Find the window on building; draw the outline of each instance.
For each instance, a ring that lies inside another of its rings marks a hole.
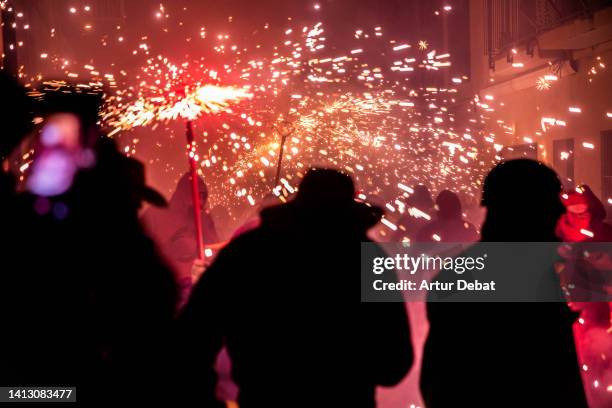
[[[574,18],[589,16],[595,11],[610,5],[610,0],[483,0],[486,30],[485,31],[485,53],[491,57],[499,55],[511,48],[527,42],[543,32],[550,30]]]

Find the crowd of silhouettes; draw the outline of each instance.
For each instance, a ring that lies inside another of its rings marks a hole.
[[[275,196],[266,196],[258,213],[226,242],[211,265],[198,264],[189,173],[182,176],[170,201],[146,185],[144,166],[137,159],[125,157],[96,124],[101,96],[85,92],[52,92],[35,102],[11,77],[0,74],[0,96],[3,100],[1,144],[0,205],[2,264],[0,275],[0,319],[5,330],[0,338],[0,385],[76,386],[80,406],[174,406],[226,407],[218,392],[220,351],[225,350],[223,366],[237,388],[233,393],[241,407],[376,407],[376,386],[393,386],[404,378],[414,363],[409,320],[402,302],[375,303],[359,302],[360,242],[371,242],[366,233],[383,217],[383,208],[355,200],[355,186],[350,176],[332,169],[314,168],[305,173],[295,196],[282,205]],[[572,332],[578,313],[563,302],[535,304],[525,303],[427,303],[429,327],[421,375],[421,391],[427,407],[559,406],[586,407]],[[542,163],[530,160],[514,160],[498,164],[485,179],[481,204],[488,210],[481,231],[465,219],[458,195],[448,190],[441,191],[434,201],[426,185],[415,186],[406,203],[409,210],[399,219],[395,239],[419,242],[546,242],[583,240],[580,230],[594,231],[589,240],[610,241],[612,228],[603,222],[602,206],[588,188],[562,196],[558,176]],[[207,184],[199,180],[206,245],[220,244],[209,210]],[[34,155],[34,162],[21,174],[13,170],[15,156]],[[607,302],[586,307],[605,323]],[[34,112],[45,119],[32,132]],[[516,256],[510,265],[518,271],[525,262]],[[144,202],[150,205],[143,217],[138,217]]]

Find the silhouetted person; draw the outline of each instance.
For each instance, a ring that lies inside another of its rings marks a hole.
[[[586,247],[580,244],[566,247],[572,251],[564,250],[563,255],[568,261],[562,275],[572,286],[572,299],[576,301],[575,306],[579,306],[588,317],[589,323],[607,328],[610,324],[610,310],[607,302],[598,302],[580,303],[579,301],[595,300],[599,297],[607,298],[605,287],[612,280],[612,255],[607,245],[597,245],[593,243],[605,243],[612,242],[612,227],[604,221],[606,217],[605,207],[588,186],[583,185],[568,193],[562,194],[562,199],[567,211],[559,220],[556,231],[559,238],[565,242],[576,243],[586,243]],[[588,257],[583,256],[585,250],[589,253]]]
[[[226,400],[235,400],[238,393],[238,390],[231,377],[231,363],[226,348],[223,348],[217,358],[215,369],[218,375],[217,392],[217,396]],[[280,200],[274,194],[269,193],[262,198],[258,204],[256,212],[250,217],[239,227],[233,232],[230,238],[232,240],[246,233],[255,229],[260,226],[262,220],[259,214],[264,209],[279,204]]]
[[[427,308],[430,330],[425,346],[421,376],[421,391],[427,408],[471,406],[476,407],[516,406],[551,407],[587,407],[572,334],[572,325],[576,318],[565,302],[551,262],[545,271],[539,271],[557,286],[547,289],[557,292],[557,302],[537,303],[428,303]],[[483,280],[497,268],[517,274],[517,280],[523,270],[529,270],[534,259],[527,260],[512,251],[511,242],[555,242],[555,226],[564,209],[559,196],[562,185],[553,170],[536,161],[521,159],[501,163],[490,172],[484,183],[482,203],[487,209],[487,216],[482,229],[482,242],[508,242],[506,256],[486,261],[487,268],[480,272]],[[437,279],[445,278],[442,271]]]
[[[79,173],[74,185],[74,220],[76,231],[73,241],[77,240],[73,254],[80,264],[90,267],[75,269],[85,276],[90,298],[88,304],[89,322],[82,323],[85,328],[93,328],[96,349],[102,358],[102,365],[105,376],[94,384],[97,395],[93,399],[115,404],[118,399],[134,404],[156,400],[155,396],[136,395],[132,387],[155,389],[163,385],[167,362],[166,357],[179,299],[177,286],[170,268],[159,254],[153,241],[144,233],[138,218],[138,210],[142,201],[160,206],[164,205],[163,196],[145,185],[144,166],[135,159],[125,158],[109,139],[101,139],[96,146],[98,165],[90,170]]]
[[[461,204],[458,196],[454,193],[448,190],[444,190],[438,194],[436,201],[437,210],[435,219],[424,226],[418,233],[416,237],[416,242],[432,242],[465,243],[474,242],[478,240],[479,236],[475,227],[470,223],[463,219]]]
[[[36,156],[24,183],[27,191],[19,196],[19,228],[12,232],[11,239],[14,243],[5,254],[12,263],[0,273],[0,320],[3,326],[13,328],[0,337],[0,385],[17,385],[76,386],[79,406],[110,406],[121,400],[131,405],[150,400],[151,396],[133,393],[134,388],[157,387],[164,362],[163,354],[174,317],[177,295],[171,272],[157,255],[153,244],[141,231],[134,203],[134,179],[127,174],[123,158],[110,138],[101,136],[95,124],[99,100],[90,95],[71,94],[51,96],[45,121],[36,145]]]
[[[360,303],[358,299],[360,242],[367,241],[366,232],[381,217],[382,211],[354,202],[354,187],[351,178],[334,170],[314,169],[305,175],[295,199],[288,204],[263,209],[259,227],[238,237],[222,250],[196,286],[180,320],[184,368],[177,371],[185,374],[179,383],[179,396],[210,407],[225,406],[214,399],[215,376],[212,365],[222,345],[226,345],[232,361],[233,377],[240,390],[238,401],[242,408],[263,407],[311,407],[330,406],[375,407],[374,388],[379,385],[392,385],[400,381],[408,371],[413,360],[408,322],[403,303]]]
[[[603,381],[611,370],[610,353],[612,349],[612,337],[606,332],[610,329],[611,321],[610,302],[588,300],[607,298],[606,287],[612,280],[612,255],[609,244],[612,240],[612,227],[603,221],[606,217],[605,207],[588,186],[584,185],[562,195],[562,200],[567,210],[558,222],[557,233],[562,240],[573,244],[564,248],[562,255],[566,260],[561,276],[572,295],[571,308],[580,312],[581,322],[573,326],[581,362],[588,367],[588,371],[583,373],[586,383],[591,383],[595,380]],[[605,406],[610,397],[604,386],[589,392],[590,403],[596,406]]]
[[[181,290],[181,305],[191,289],[193,280],[192,273],[192,268],[198,254],[192,200],[191,173],[186,173],[180,178],[175,191],[170,200],[167,208],[149,208],[142,217],[142,222],[146,231],[155,242],[163,257],[173,270],[177,283]],[[202,179],[198,177],[202,219],[203,237],[205,244],[217,243],[218,239],[213,220],[206,210],[208,195],[208,188]]]
[[[423,185],[414,186],[412,195],[406,200],[406,209],[404,214],[398,219],[397,224],[398,229],[394,235],[393,240],[399,242],[406,238],[415,243],[417,234],[432,218],[434,207],[434,202],[428,188]]]

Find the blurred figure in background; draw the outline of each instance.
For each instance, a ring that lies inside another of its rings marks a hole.
[[[582,373],[586,384],[608,384],[612,379],[612,359],[611,302],[587,301],[602,296],[606,296],[606,292],[612,290],[612,255],[609,244],[612,240],[612,227],[604,221],[606,217],[605,207],[588,186],[583,185],[561,196],[567,212],[561,218],[557,226],[557,234],[564,242],[576,243],[560,253],[566,260],[561,275],[572,294],[571,308],[580,312],[581,321],[573,326],[581,363],[589,369]],[[590,387],[588,395],[592,406],[608,406],[612,398],[605,386]]]
[[[557,234],[563,241],[570,242],[582,242],[586,241],[595,242],[612,242],[612,227],[605,222],[606,216],[606,212],[605,207],[601,201],[592,191],[588,185],[581,185],[575,190],[562,195],[563,202],[567,210],[565,214],[561,217],[557,226]]]
[[[20,212],[11,214],[18,226],[10,232],[9,243],[3,241],[3,252],[8,260],[0,275],[0,323],[13,329],[0,337],[0,385],[22,385],[77,386],[80,406],[109,406],[118,400],[132,404],[150,396],[134,395],[127,383],[137,387],[158,387],[165,364],[164,355],[176,306],[176,290],[171,273],[158,256],[152,243],[143,233],[137,219],[134,179],[126,172],[125,159],[112,140],[101,135],[95,124],[101,95],[80,94],[73,90],[45,95],[42,129],[32,139],[35,153],[33,164],[24,175],[24,192],[18,196]]]
[[[186,301],[193,283],[194,275],[203,271],[204,265],[201,261],[197,260],[198,252],[193,207],[191,184],[191,173],[185,173],[179,180],[175,191],[169,201],[167,208],[150,207],[141,218],[145,230],[157,245],[160,252],[175,274],[175,278],[180,289],[181,298],[180,305]],[[204,244],[213,244],[219,242],[213,220],[207,210],[208,194],[207,186],[202,178],[198,177]]]
[[[454,193],[448,190],[444,190],[438,194],[436,201],[436,219],[428,223],[417,233],[416,242],[434,242],[463,243],[476,242],[479,238],[478,232],[474,226],[463,218],[461,204],[458,196]]]
[[[562,254],[567,260],[562,274],[563,278],[573,285],[572,292],[572,298],[579,301],[596,300],[597,294],[605,292],[605,284],[609,285],[612,280],[612,254],[609,249],[601,245],[594,245],[594,243],[607,243],[612,242],[612,226],[604,222],[606,215],[605,207],[588,186],[583,185],[570,192],[562,194],[562,200],[566,208],[566,212],[560,219],[556,229],[557,236],[565,242],[593,244],[584,248],[580,245],[562,247]],[[610,310],[607,302],[575,302],[575,306],[583,310],[583,315],[588,315],[590,324],[594,324],[607,328],[610,324]],[[583,256],[585,249],[589,253],[588,257]]]
[[[418,185],[413,187],[413,192],[406,201],[406,212],[398,219],[397,224],[398,228],[393,237],[393,241],[400,242],[406,239],[415,243],[417,234],[432,218],[434,207],[434,203],[429,189],[423,185]]]

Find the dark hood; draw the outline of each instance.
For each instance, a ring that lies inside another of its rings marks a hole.
[[[185,173],[178,182],[176,189],[171,198],[168,206],[172,212],[182,214],[186,217],[193,211],[192,206],[191,175],[190,173]],[[207,186],[203,180],[198,176],[198,183],[200,194],[204,196],[204,200],[200,203],[204,206],[207,202],[208,194]]]
[[[448,190],[444,190],[440,192],[436,199],[436,204],[438,208],[438,217],[445,220],[460,219],[462,218],[462,212],[461,203],[458,195]]]

